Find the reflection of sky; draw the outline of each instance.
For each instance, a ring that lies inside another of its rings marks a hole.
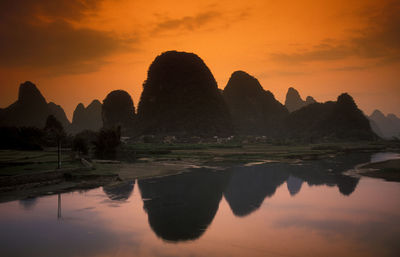
[[[371,161],[372,163],[376,162],[380,162],[389,160],[394,159],[400,159],[400,154],[398,153],[376,153],[371,155]]]
[[[332,187],[303,185],[295,197],[291,197],[286,185],[279,186],[273,196],[265,199],[258,210],[245,217],[239,218],[234,216],[226,200],[222,198],[217,214],[206,232],[198,240],[181,243],[166,243],[156,236],[147,223],[147,215],[143,209],[143,203],[137,186],[128,200],[113,205],[100,188],[82,193],[70,193],[62,195],[62,220],[57,220],[57,196],[40,197],[26,208],[18,202],[0,204],[0,256],[171,256],[397,256],[400,250],[396,240],[400,235],[400,207],[398,203],[400,192],[400,184],[367,178],[361,180],[354,193],[345,197]]]

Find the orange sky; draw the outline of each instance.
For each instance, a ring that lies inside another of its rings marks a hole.
[[[88,104],[94,99],[103,100],[110,91],[122,88],[131,94],[137,107],[148,67],[157,55],[168,50],[194,52],[202,58],[212,71],[220,88],[224,88],[232,72],[239,69],[246,71],[258,78],[264,88],[272,91],[278,100],[283,102],[288,87],[292,86],[299,90],[302,96],[312,95],[317,101],[334,100],[341,92],[348,92],[353,96],[361,109],[370,114],[375,108],[400,115],[400,1],[341,0],[269,1],[220,1],[106,0],[102,1],[86,0],[23,0],[19,1],[3,0],[0,4],[0,107],[5,107],[15,101],[19,84],[27,80],[34,82],[47,99],[63,106],[70,119],[78,102]]]

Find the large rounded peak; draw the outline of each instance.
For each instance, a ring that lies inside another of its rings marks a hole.
[[[110,107],[115,108],[119,108],[128,109],[134,112],[135,112],[135,106],[134,106],[132,98],[129,93],[123,90],[115,90],[110,93],[109,93],[105,99],[104,98],[103,105],[107,107],[106,108]]]
[[[104,100],[103,103],[105,109],[108,110],[114,110],[116,111],[121,110],[128,111],[134,114],[135,113],[135,109],[133,101],[130,95],[126,91],[122,90],[116,90],[111,92],[110,92]]]
[[[209,69],[200,57],[193,53],[173,51],[169,51],[163,53],[155,58],[148,71],[148,77],[144,85],[147,86],[152,87],[153,90],[157,90],[170,92],[176,90],[208,90],[217,88],[217,84],[210,70]]]
[[[23,103],[38,104],[46,103],[46,101],[39,90],[37,89],[36,85],[29,81],[26,81],[20,85],[19,92],[18,101]]]
[[[133,127],[133,123],[135,116],[135,109],[133,101],[130,95],[126,91],[122,90],[115,90],[108,94],[106,98],[104,99],[102,107],[102,111],[103,123],[104,127],[109,128],[117,126],[122,126],[123,132],[124,133],[129,130]]]
[[[160,134],[189,135],[215,135],[222,134],[229,131],[229,112],[218,89],[216,81],[211,72],[201,58],[192,53],[170,51],[157,56],[149,67],[147,80],[144,82],[143,89],[138,109],[138,114],[143,133]]]
[[[244,94],[248,95],[249,94],[260,93],[264,91],[261,85],[257,79],[249,74],[243,71],[238,70],[240,71],[235,71],[231,76],[224,90],[225,93],[228,93],[235,92],[239,94]]]

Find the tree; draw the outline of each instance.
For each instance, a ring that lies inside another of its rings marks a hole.
[[[94,140],[95,150],[96,156],[102,158],[114,158],[118,147],[121,143],[120,139],[121,137],[121,128],[119,125],[117,128],[109,129],[102,129],[102,130],[98,132],[97,137],[95,142]]]
[[[61,167],[61,144],[62,140],[66,137],[66,134],[62,125],[53,115],[49,115],[46,121],[46,124],[44,130],[46,134],[50,140],[57,143],[58,155],[58,169],[62,168]]]

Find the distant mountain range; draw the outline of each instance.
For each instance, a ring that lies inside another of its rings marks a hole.
[[[102,105],[100,101],[94,100],[86,107],[81,103],[78,104],[73,114],[73,117],[70,132],[74,134],[78,133],[85,130],[97,131],[103,127],[102,110]]]
[[[298,91],[292,87],[290,87],[286,95],[285,105],[289,112],[292,112],[302,108],[308,105],[316,102],[314,98],[310,96],[307,96],[306,101],[302,100]]]
[[[336,102],[331,101],[323,103],[316,103],[310,104],[298,110],[291,113],[285,122],[286,134],[285,132],[286,137],[294,139],[299,138],[311,141],[324,139],[325,140],[335,139],[372,140],[377,138],[376,134],[373,132],[368,119],[357,106],[352,97],[346,93],[344,93],[338,97]]]
[[[47,103],[44,97],[32,82],[27,81],[27,82],[21,84],[19,90],[17,101],[6,108],[0,111],[0,126],[32,127],[44,128],[46,120],[49,115],[54,115],[61,123],[65,128],[69,128],[70,124],[62,107],[53,103]]]
[[[388,114],[386,117],[381,111],[377,110],[373,110],[375,111],[368,117],[371,123],[371,125],[377,135],[381,136],[381,137],[389,139],[395,137],[400,138],[400,120],[397,116],[393,114]]]
[[[376,134],[387,139],[400,134],[400,120],[393,114],[385,116],[377,110],[368,119],[357,106],[352,97],[345,93],[339,96],[336,102],[317,103],[310,95],[304,101],[297,90],[292,87],[288,89],[284,106],[276,100],[272,93],[264,89],[256,78],[243,71],[235,71],[231,76],[224,90],[219,90],[212,73],[200,57],[191,53],[172,51],[162,54],[156,58],[150,66],[138,107],[137,114],[131,97],[127,92],[120,90],[113,91],[104,99],[103,104],[95,99],[87,108],[80,102],[74,111],[72,123],[69,122],[62,107],[53,103],[48,103],[34,84],[28,81],[20,85],[18,100],[8,107],[0,110],[0,126],[29,126],[43,128],[48,115],[53,115],[62,123],[67,132],[75,134],[85,130],[98,130],[104,127],[122,126],[122,133],[128,135],[194,136],[203,137],[241,135],[265,136],[269,138],[294,139],[306,140],[306,142],[341,139],[345,140],[376,139]]]

